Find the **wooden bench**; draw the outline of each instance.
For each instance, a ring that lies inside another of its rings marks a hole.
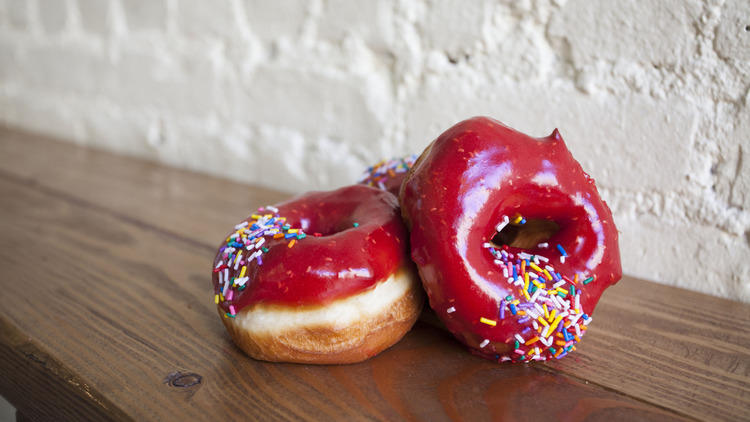
[[[264,363],[247,358],[231,342],[215,311],[209,279],[215,249],[228,229],[255,207],[280,201],[285,194],[59,142],[0,127],[0,393],[18,409],[20,417],[35,420],[127,419],[144,420],[246,420],[265,419],[360,420],[585,420],[750,420],[750,306],[628,277],[604,294],[589,332],[578,351],[559,361],[526,365],[500,365],[471,356],[448,333],[421,321],[399,344],[360,365],[318,366]]]

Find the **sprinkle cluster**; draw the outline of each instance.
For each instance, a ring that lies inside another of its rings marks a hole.
[[[510,356],[502,356],[499,361],[511,361],[516,362],[537,360],[560,359],[575,349],[575,345],[579,342],[592,318],[584,312],[580,303],[581,293],[579,283],[585,285],[595,280],[592,276],[584,279],[576,273],[572,279],[557,272],[547,257],[540,255],[532,255],[523,252],[511,253],[507,245],[497,248],[488,242],[484,246],[494,258],[494,263],[502,269],[503,275],[516,293],[507,296],[501,300],[497,316],[498,320],[515,319],[515,326],[521,327],[514,335],[514,349]],[[496,228],[499,233],[512,220],[505,215]],[[482,317],[479,322],[494,327],[499,322],[495,319]],[[560,254],[560,259],[563,263],[568,254],[559,243],[556,247]],[[526,222],[522,216],[516,216],[511,223],[520,225]],[[549,248],[549,243],[539,243],[538,248],[544,249]],[[486,338],[479,346],[484,348],[490,341]]]
[[[225,244],[219,250],[219,258],[213,272],[218,274],[218,285],[214,300],[216,304],[221,304],[223,308],[229,311],[224,313],[226,318],[234,318],[237,312],[233,303],[238,293],[246,288],[248,280],[248,266],[255,264],[259,266],[263,264],[262,255],[269,251],[269,239],[276,239],[289,240],[286,244],[288,248],[292,248],[298,240],[304,239],[307,235],[300,229],[293,228],[286,222],[286,218],[279,215],[278,209],[272,206],[258,208],[257,214],[252,214],[249,219],[235,226],[235,231],[226,238]]]
[[[411,168],[418,157],[417,153],[403,158],[396,158],[389,160],[384,160],[368,168],[356,183],[366,184],[366,185],[386,190],[385,182],[390,178],[394,178],[399,173],[405,173]]]

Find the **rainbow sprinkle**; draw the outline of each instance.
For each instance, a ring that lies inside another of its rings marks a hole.
[[[365,172],[359,179],[357,183],[379,188],[383,190],[387,190],[385,183],[389,178],[393,178],[397,173],[405,173],[411,168],[418,157],[417,153],[403,158],[394,158],[390,160],[384,160],[368,168]]]
[[[286,223],[286,218],[279,215],[278,209],[272,206],[265,206],[260,208],[245,221],[234,227],[235,231],[226,238],[225,243],[219,250],[213,272],[218,274],[218,286],[215,292],[214,302],[230,312],[224,312],[225,318],[234,318],[237,313],[233,300],[238,298],[239,294],[247,287],[249,266],[254,265],[260,266],[263,264],[262,255],[269,252],[269,246],[271,239],[280,239],[272,245],[282,244],[288,239],[287,247],[292,248],[296,242],[308,236],[301,229],[292,227]]]
[[[511,253],[507,245],[497,248],[488,242],[482,246],[493,256],[495,265],[501,268],[503,275],[515,293],[507,296],[500,301],[497,317],[497,321],[482,317],[479,322],[499,328],[512,324],[522,327],[509,339],[514,342],[514,349],[510,355],[499,357],[499,361],[527,362],[537,360],[560,359],[576,349],[575,345],[579,342],[592,318],[584,312],[581,306],[581,289],[575,287],[579,279],[579,273],[571,279],[558,273],[546,257],[523,252]],[[497,226],[503,229],[511,220],[505,215]],[[556,248],[564,258],[569,255],[559,243]],[[583,279],[584,285],[594,281],[594,276]],[[538,248],[546,248],[549,244],[539,243]],[[521,221],[518,216],[513,221]]]

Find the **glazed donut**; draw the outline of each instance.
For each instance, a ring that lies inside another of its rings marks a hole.
[[[560,358],[573,351],[586,330],[597,302],[605,288],[617,282],[621,276],[618,236],[609,208],[600,198],[594,182],[571,155],[557,129],[546,138],[532,138],[489,118],[477,117],[458,123],[434,140],[416,162],[404,181],[400,201],[404,218],[411,230],[412,258],[416,263],[431,306],[449,330],[474,353],[489,359],[514,362]]]
[[[399,195],[399,191],[405,176],[416,160],[418,155],[414,154],[401,158],[394,158],[390,160],[384,160],[368,168],[359,179],[357,183],[375,187],[388,191],[397,196]]]
[[[411,327],[421,311],[423,294],[408,254],[407,233],[398,213],[397,197],[375,188],[355,185],[328,192],[311,192],[276,206],[263,207],[236,226],[220,247],[215,259],[212,277],[216,304],[225,326],[235,343],[250,356],[256,359],[270,361],[324,364],[350,363],[364,360],[395,344]]]

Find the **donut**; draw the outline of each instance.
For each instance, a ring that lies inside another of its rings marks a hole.
[[[562,358],[574,350],[592,321],[592,313],[603,291],[621,278],[621,269],[617,231],[609,208],[599,195],[593,179],[588,176],[568,150],[558,130],[543,138],[532,138],[487,117],[477,117],[458,123],[443,133],[427,147],[404,179],[400,201],[403,216],[410,230],[411,251],[432,308],[450,332],[473,353],[485,358],[500,361],[524,362]]]
[[[388,191],[398,197],[400,188],[406,174],[417,159],[417,155],[413,154],[402,158],[394,158],[390,160],[384,160],[370,167],[362,174],[357,183],[375,187]]]
[[[323,364],[335,364],[359,362],[373,356],[397,342],[411,327],[419,315],[423,301],[423,293],[409,256],[408,235],[399,215],[397,198],[386,191],[362,185],[355,185],[328,192],[311,192],[275,206],[263,207],[238,224],[222,243],[214,260],[212,276],[215,302],[222,320],[234,343],[251,357],[266,361]]]

